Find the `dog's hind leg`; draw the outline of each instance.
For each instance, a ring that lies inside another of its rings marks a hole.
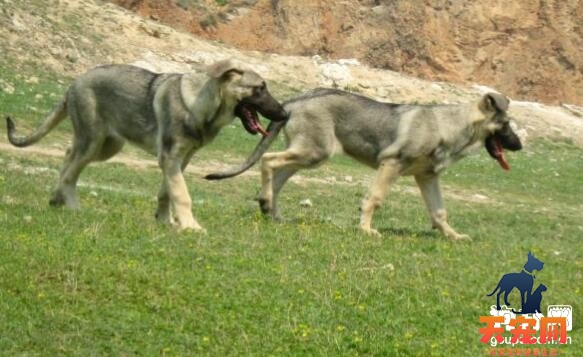
[[[105,143],[108,136],[107,121],[100,117],[96,108],[96,99],[95,94],[91,89],[75,91],[72,86],[68,93],[67,104],[68,112],[74,129],[73,142],[72,146],[67,153],[61,170],[57,187],[52,197],[49,202],[51,206],[60,206],[64,205],[69,208],[78,208],[79,202],[76,191],[76,187],[78,179],[82,171],[91,161],[99,160]]]
[[[428,211],[432,221],[433,227],[438,229],[444,235],[453,240],[471,240],[469,236],[457,233],[447,222],[447,213],[444,207],[439,185],[439,179],[437,175],[415,175],[415,179],[420,189]]]
[[[125,140],[118,137],[111,136],[107,136],[103,142],[102,146],[98,153],[96,160],[105,161],[109,159],[119,153],[125,144]]]
[[[379,235],[381,234],[379,232],[371,227],[372,219],[374,213],[381,205],[388,191],[391,184],[394,183],[399,176],[401,167],[399,161],[395,159],[384,159],[379,165],[376,176],[367,196],[363,200],[361,210],[360,226],[362,230],[368,234]]]
[[[508,300],[508,296],[510,292],[511,291],[506,291],[504,295],[504,301],[506,305],[506,306],[510,306],[510,304]]]
[[[278,207],[278,196],[283,186],[298,170],[294,168],[282,168],[284,169],[274,170],[273,183],[272,210],[273,211],[272,216],[277,220],[282,220]]]
[[[76,190],[77,181],[83,169],[98,156],[103,140],[89,139],[85,138],[81,139],[75,136],[73,145],[67,154],[61,170],[57,187],[52,197],[48,203],[52,206],[64,206],[75,209],[79,207],[79,202]]]

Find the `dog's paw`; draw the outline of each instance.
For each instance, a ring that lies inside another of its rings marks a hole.
[[[169,212],[165,211],[160,211],[155,213],[155,218],[159,223],[164,224],[176,225],[176,221],[175,219]]]
[[[199,225],[195,225],[189,226],[191,225],[187,226],[179,226],[178,229],[181,232],[191,232],[199,234],[203,234],[205,235],[208,233],[206,229]]]
[[[376,237],[380,237],[382,236],[380,232],[375,229],[371,228],[362,228],[362,231],[366,234],[370,236]]]
[[[70,195],[68,196],[59,190],[55,192],[49,201],[49,205],[52,207],[64,207],[75,210],[79,208],[79,202],[76,196]]]
[[[266,199],[262,198],[257,198],[256,201],[258,202],[261,213],[266,215],[268,214],[271,214],[272,211],[270,202]]]
[[[202,227],[198,227],[200,228],[194,229],[194,232],[198,234],[207,235],[208,233],[206,229]]]
[[[448,237],[450,240],[455,241],[472,241],[471,237],[469,235],[463,234],[459,234],[455,233],[457,234],[449,235]]]
[[[53,196],[49,201],[49,205],[52,207],[61,207],[65,205],[65,200],[63,197],[59,196]]]

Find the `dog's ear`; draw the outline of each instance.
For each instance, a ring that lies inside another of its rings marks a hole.
[[[234,73],[241,75],[245,72],[244,71],[241,66],[241,65],[232,60],[223,60],[219,61],[208,67],[207,74],[212,78],[218,79],[222,78],[226,78]]]
[[[480,107],[483,111],[488,112],[506,112],[509,106],[509,102],[508,98],[501,94],[492,92],[485,95],[480,103]]]

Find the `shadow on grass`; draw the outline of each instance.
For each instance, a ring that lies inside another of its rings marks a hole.
[[[350,231],[357,235],[366,233],[360,230],[357,223],[352,224],[340,225],[331,219],[317,216],[300,216],[285,216],[274,220],[270,215],[262,215],[264,221],[288,226],[301,225],[326,225],[333,229],[338,229],[342,231]],[[444,237],[435,229],[430,230],[426,229],[414,229],[407,227],[378,227],[377,229],[382,236],[381,238],[402,238],[406,239],[411,238],[418,238],[434,240],[442,239]]]
[[[378,228],[378,230],[383,236],[387,236],[409,238],[414,238],[435,239],[439,239],[442,237],[437,230],[417,230],[409,228],[393,227],[384,227],[382,228]]]

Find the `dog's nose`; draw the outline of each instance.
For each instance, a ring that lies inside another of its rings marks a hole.
[[[280,104],[279,106],[279,102],[276,107],[275,107],[271,110],[263,112],[260,113],[269,120],[277,122],[284,121],[288,118],[288,114]]]
[[[278,120],[276,121],[282,121],[286,120],[289,116],[288,114],[282,106],[281,109],[278,115]]]

